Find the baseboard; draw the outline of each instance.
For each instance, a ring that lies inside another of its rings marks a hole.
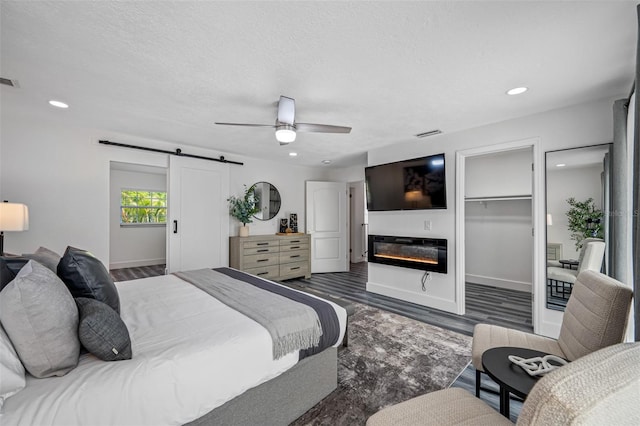
[[[531,283],[523,282],[521,281],[509,280],[493,277],[489,277],[472,274],[465,274],[465,281],[471,283],[490,286],[526,292],[531,294],[532,288]]]
[[[148,259],[132,261],[116,262],[109,264],[109,269],[116,269],[136,267],[157,265],[166,264],[166,258],[161,258],[159,259]]]
[[[438,297],[417,293],[369,281],[366,282],[366,291],[402,300],[420,305],[453,313],[457,313],[457,306],[455,302]]]

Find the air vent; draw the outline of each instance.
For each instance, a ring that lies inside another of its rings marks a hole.
[[[0,77],[0,84],[9,86],[14,87],[19,87],[18,81]]]
[[[416,137],[421,138],[437,135],[437,134],[441,134],[442,132],[441,130],[435,129],[436,130],[432,130],[421,133],[415,135]]]

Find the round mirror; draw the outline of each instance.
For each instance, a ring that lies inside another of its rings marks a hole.
[[[260,211],[253,216],[255,219],[266,221],[275,217],[279,211],[281,206],[281,198],[278,189],[273,185],[267,182],[259,182],[253,185],[255,195],[259,202]]]

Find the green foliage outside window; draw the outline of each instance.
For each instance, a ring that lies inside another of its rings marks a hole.
[[[143,191],[135,190],[121,190],[121,224],[166,224],[166,211],[167,207],[166,196],[166,192]]]

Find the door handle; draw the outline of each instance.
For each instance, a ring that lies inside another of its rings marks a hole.
[[[178,222],[179,221],[175,220],[173,222],[173,233],[176,234],[178,233]]]

